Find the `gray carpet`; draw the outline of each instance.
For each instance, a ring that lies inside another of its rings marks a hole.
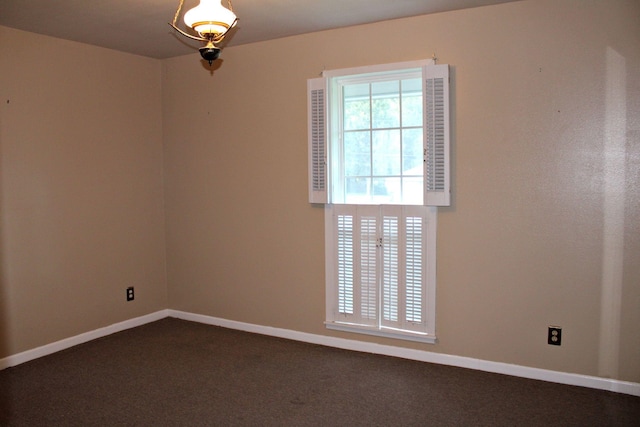
[[[0,372],[0,426],[11,426],[640,426],[640,398],[633,396],[375,355],[347,351],[231,330],[174,319],[165,319],[100,339]]]

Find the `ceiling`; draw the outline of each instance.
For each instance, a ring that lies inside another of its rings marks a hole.
[[[168,24],[173,18],[180,0],[0,0],[0,25],[131,53],[161,59],[192,53],[201,45],[177,34]],[[420,15],[509,2],[514,0],[233,0],[233,8],[239,19],[238,25],[228,36],[224,43],[228,46],[238,45],[328,29]],[[183,12],[197,5],[197,0],[184,0]]]

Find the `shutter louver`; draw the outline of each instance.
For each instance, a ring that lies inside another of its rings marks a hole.
[[[337,215],[337,254],[338,312],[343,315],[352,315],[354,307],[354,249],[353,245],[354,223],[354,215]]]
[[[424,262],[423,237],[423,221],[422,217],[417,217],[409,216],[405,218],[405,247],[406,253],[405,258],[406,268],[405,272],[406,292],[405,300],[406,308],[406,321],[412,323],[423,323],[423,305],[424,299],[423,295],[424,281],[424,270],[423,266]]]
[[[449,70],[448,65],[432,65],[425,67],[424,73],[426,78],[424,100],[425,98],[425,176],[426,180],[425,191],[425,205],[434,206],[450,206],[450,144],[449,91]]]
[[[328,203],[327,180],[327,139],[326,116],[326,78],[316,78],[307,80],[308,98],[308,149],[309,163],[308,167],[309,175],[309,203]]]
[[[382,304],[383,310],[383,320],[389,322],[398,322],[399,313],[398,311],[399,289],[399,247],[398,224],[399,218],[396,216],[384,216],[383,220],[382,241],[383,252],[382,269],[383,273],[382,282],[383,300]]]
[[[378,244],[378,225],[376,216],[367,216],[359,215],[360,231],[360,281],[360,314],[363,322],[376,323],[377,315],[378,264],[377,256]]]

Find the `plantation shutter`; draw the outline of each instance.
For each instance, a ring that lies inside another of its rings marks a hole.
[[[344,318],[353,316],[354,312],[354,282],[355,268],[354,251],[355,240],[354,236],[355,230],[355,213],[347,211],[343,212],[336,211],[334,220],[336,241],[337,247],[334,252],[337,257],[337,275],[336,279],[337,291],[337,314]]]
[[[359,309],[359,323],[366,325],[377,325],[378,311],[378,284],[380,275],[379,266],[379,250],[380,246],[379,217],[379,210],[377,206],[353,206],[356,210],[357,214],[356,218],[359,230],[358,259],[357,280],[358,290],[358,298],[356,302]]]
[[[423,333],[427,331],[427,273],[426,269],[427,253],[427,206],[398,206],[332,205],[335,242],[334,254],[336,263],[335,278],[337,290],[333,321],[375,327],[379,326]]]
[[[424,67],[425,85],[424,84],[425,120],[424,134],[425,168],[425,205],[432,206],[450,206],[450,128],[449,105],[449,65],[430,65]]]
[[[393,208],[389,207],[382,215],[382,225],[381,252],[382,284],[381,282],[382,294],[382,325],[395,326],[398,324],[400,312],[399,299],[401,298],[399,285],[402,281],[401,262],[399,258],[403,255],[398,251],[401,247],[399,240],[399,227],[400,215],[399,208],[394,209],[390,212],[387,212]]]
[[[381,326],[419,332],[425,332],[427,323],[426,306],[427,299],[426,290],[426,246],[427,224],[425,208],[418,206],[381,206],[381,213],[382,220],[381,263],[382,313]]]
[[[307,80],[308,102],[308,158],[309,188],[309,203],[328,203],[327,174],[327,157],[326,86],[326,78],[316,78]]]
[[[379,262],[378,257],[379,241],[378,218],[378,208],[374,206],[338,205],[332,205],[334,230],[336,236],[334,253],[336,257],[335,279],[337,287],[337,309],[334,315],[337,320],[364,325],[376,325],[377,321]]]

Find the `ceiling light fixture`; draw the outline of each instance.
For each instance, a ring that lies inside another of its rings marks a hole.
[[[233,10],[231,0],[227,0],[228,8],[225,8],[222,4],[222,0],[201,0],[199,5],[191,9],[184,14],[184,23],[199,35],[195,36],[184,31],[177,27],[177,21],[183,6],[184,0],[180,0],[180,2],[172,23],[169,24],[182,35],[192,39],[205,42],[205,46],[199,49],[202,58],[209,62],[210,67],[213,61],[219,57],[220,49],[215,44],[222,41],[231,28],[235,26],[238,20]]]

